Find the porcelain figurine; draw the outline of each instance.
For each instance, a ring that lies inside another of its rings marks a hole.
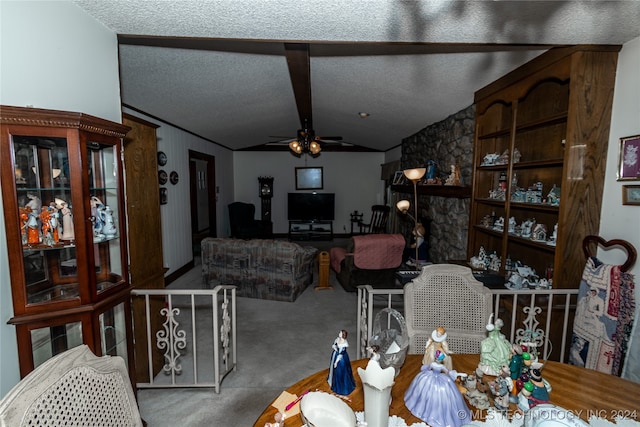
[[[531,369],[530,374],[530,381],[533,386],[533,390],[531,392],[531,398],[534,399],[536,404],[547,403],[549,402],[549,392],[547,384],[543,379],[541,373],[540,369]]]
[[[54,242],[53,233],[51,225],[51,219],[50,212],[48,207],[42,207],[39,217],[42,225],[42,243],[48,246],[53,246]]]
[[[40,234],[39,227],[37,219],[37,215],[28,205],[27,208],[28,219],[26,223],[27,235],[27,244],[36,244],[40,243]]]
[[[102,233],[108,238],[114,237],[117,233],[117,227],[116,227],[112,209],[108,206],[103,206],[105,207],[98,210],[100,217],[103,223],[102,229]]]
[[[495,380],[489,384],[491,391],[494,396],[494,405],[498,411],[508,411],[510,400],[510,396],[513,389],[513,382],[510,376],[510,371],[508,365],[502,365]]]
[[[339,333],[332,346],[332,353],[327,381],[332,391],[340,395],[349,395],[355,388],[355,380],[353,375],[349,356],[347,352],[348,345],[347,336],[348,334],[346,330],[341,330]]]
[[[495,376],[499,374],[501,367],[505,365],[508,367],[511,357],[511,350],[512,346],[500,332],[503,323],[501,319],[496,319],[495,323],[491,323],[494,314],[492,314],[486,327],[489,336],[481,342],[480,363],[478,367],[486,374]]]
[[[456,164],[452,164],[450,170],[451,170],[450,174],[446,180],[444,185],[455,186],[459,186],[461,185],[460,176],[460,169],[458,165]]]
[[[428,365],[435,361],[437,352],[443,353],[446,357],[443,358],[443,364],[448,370],[452,369],[451,357],[448,357],[451,353],[448,346],[447,339],[447,334],[445,329],[442,325],[433,330],[431,336],[425,345],[425,350],[422,362],[423,365]]]
[[[62,223],[63,229],[61,237],[62,240],[72,241],[75,240],[75,236],[73,222],[73,217],[72,212],[68,204],[65,200],[58,198],[55,199],[56,207],[62,215]]]
[[[104,208],[104,205],[100,199],[95,196],[90,197],[91,213],[93,224],[93,231],[94,241],[98,241],[102,240],[106,236],[101,232],[104,226],[104,222],[100,214],[100,210]]]
[[[29,214],[30,208],[25,207],[23,208],[19,208],[20,225],[21,237],[23,246],[28,243],[28,232],[27,223],[29,219]]]
[[[447,357],[443,352],[436,352],[435,361],[427,365],[422,365],[421,370],[412,381],[404,396],[405,405],[413,415],[421,419],[431,427],[460,427],[471,422],[471,413],[455,381],[458,375],[456,371],[447,369],[443,363]]]
[[[55,244],[59,243],[60,238],[59,227],[60,229],[59,212],[57,208],[56,208],[54,203],[50,203],[48,209],[50,213],[50,227],[51,225],[53,239]]]
[[[495,164],[496,160],[501,156],[497,153],[488,153],[483,157],[482,166],[487,166]]]
[[[490,408],[490,402],[488,397],[486,393],[479,390],[478,385],[479,381],[475,374],[467,375],[467,378],[462,381],[462,385],[466,388],[465,397],[471,406],[482,410]]]

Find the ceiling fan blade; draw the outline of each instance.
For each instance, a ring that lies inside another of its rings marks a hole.
[[[317,135],[316,140],[324,141],[326,140],[333,141],[341,141],[343,138],[339,136],[318,136]]]
[[[309,45],[304,43],[285,43],[285,49],[287,62],[299,116],[301,127],[304,129],[313,129],[312,114],[312,101],[311,94]]]

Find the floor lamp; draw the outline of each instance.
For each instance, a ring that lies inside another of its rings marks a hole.
[[[418,181],[426,174],[426,168],[416,168],[412,169],[407,169],[403,171],[406,178],[413,182],[414,192],[414,216],[411,216],[408,212],[411,203],[407,200],[400,200],[396,206],[401,212],[410,216],[414,222],[414,230],[417,234],[418,224],[418,220],[417,185]],[[416,269],[419,269],[418,263],[419,259],[419,248],[417,242],[417,235],[416,237],[415,259],[416,265]]]

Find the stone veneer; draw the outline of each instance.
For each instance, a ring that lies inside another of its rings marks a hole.
[[[472,172],[475,117],[475,104],[425,128],[402,141],[402,149],[401,164],[403,169],[425,166],[430,159],[436,161],[436,175],[444,181],[449,174],[451,165],[457,163],[460,168],[461,182],[463,186],[472,186]],[[467,256],[467,245],[470,198],[465,199],[420,195],[418,200],[419,216],[432,219],[429,243],[429,257],[433,263],[445,263],[449,260],[465,260]]]

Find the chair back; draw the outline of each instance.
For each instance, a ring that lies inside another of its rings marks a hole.
[[[243,238],[257,237],[261,231],[261,227],[255,218],[255,205],[251,203],[239,202],[233,202],[228,205],[230,237]]]
[[[409,354],[424,354],[425,345],[433,330],[442,325],[447,331],[449,349],[455,353],[479,353],[481,341],[486,338],[486,323],[492,311],[492,292],[474,278],[470,268],[451,264],[434,264],[423,267],[421,274],[404,287],[405,318],[410,341],[409,346]]]
[[[96,357],[85,344],[61,353],[46,361],[20,381],[0,402],[0,427],[39,426],[105,426],[138,427],[143,425],[139,412],[124,359],[118,356]]]
[[[381,234],[386,233],[387,222],[390,212],[390,207],[385,205],[373,205],[372,208],[371,219],[369,223],[360,223],[360,233],[365,234]]]

